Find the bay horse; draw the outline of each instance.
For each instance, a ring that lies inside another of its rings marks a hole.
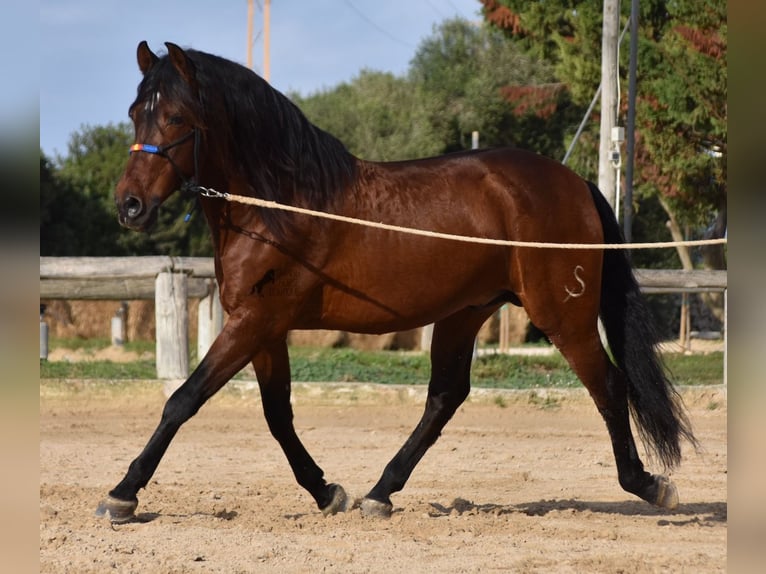
[[[634,277],[627,253],[602,247],[623,242],[614,214],[597,187],[554,160],[514,148],[469,151],[418,160],[383,163],[356,159],[338,139],[313,125],[291,101],[250,70],[226,59],[170,43],[161,58],[142,41],[137,48],[138,65],[143,76],[129,111],[137,138],[114,194],[120,224],[133,230],[148,230],[155,221],[160,205],[177,189],[195,192],[212,234],[216,278],[228,320],[208,352],[190,376],[166,402],[159,425],[125,475],[99,505],[97,513],[117,523],[134,519],[138,491],[146,486],[180,426],[249,362],[255,367],[267,426],[282,448],[299,485],[307,490],[325,515],[347,510],[353,505],[340,485],[329,482],[296,435],[290,401],[291,383],[287,336],[292,329],[328,329],[364,333],[394,332],[434,323],[431,352],[432,370],[422,419],[360,504],[363,515],[391,516],[391,494],[401,490],[416,466],[469,393],[473,344],[480,326],[505,303],[523,306],[532,322],[549,337],[588,390],[608,429],[621,488],[657,506],[673,509],[678,503],[677,487],[665,476],[645,472],[630,429],[630,413],[649,454],[669,469],[681,462],[681,438],[697,445],[681,400],[667,376],[655,347],[657,339],[650,315]],[[233,202],[205,193],[211,189],[345,216],[473,237],[568,244],[601,244],[602,248],[550,249],[477,244],[422,237]],[[613,361],[603,346],[597,327],[599,316],[603,323]]]

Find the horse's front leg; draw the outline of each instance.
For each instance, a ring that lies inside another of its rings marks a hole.
[[[124,478],[97,507],[96,515],[108,516],[113,523],[131,521],[138,503],[137,492],[146,485],[154,473],[161,459],[181,425],[194,415],[202,405],[251,360],[256,351],[257,338],[252,337],[258,325],[258,315],[250,310],[240,309],[234,312],[202,361],[181,387],[167,400],[158,426],[141,453],[132,461]]]
[[[287,344],[284,339],[261,350],[255,358],[253,362],[261,392],[264,414],[271,433],[281,446],[293,471],[297,482],[312,495],[321,511],[326,515],[346,511],[348,506],[348,499],[344,490],[340,485],[325,483],[323,470],[316,464],[303,445],[297,435],[293,423],[293,411],[290,403],[291,381]]]
[[[470,372],[475,336],[481,326],[494,310],[493,308],[468,308],[436,323],[434,327],[431,351],[432,369],[425,409],[420,422],[402,447],[385,468],[378,482],[361,502],[362,515],[389,517],[393,508],[390,495],[401,490],[416,466],[426,452],[435,442],[446,424],[469,394],[470,388]]]

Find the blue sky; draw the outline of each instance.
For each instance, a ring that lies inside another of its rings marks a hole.
[[[141,77],[135,59],[136,45],[146,39],[155,52],[164,50],[165,41],[210,52],[243,63],[247,57],[247,0],[135,0],[131,2],[104,0],[40,0],[39,50],[40,54],[40,146],[49,157],[65,153],[71,133],[86,125],[102,125],[127,121],[127,109],[132,100]],[[404,74],[421,40],[433,33],[433,26],[446,19],[458,16],[474,21],[479,20],[480,3],[475,0],[271,0],[271,84],[283,92],[294,91],[306,95],[350,80],[365,68]],[[255,71],[262,73],[262,36],[253,43],[253,59]],[[262,31],[262,15],[256,3],[254,33]]]

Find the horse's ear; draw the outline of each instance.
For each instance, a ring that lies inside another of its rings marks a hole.
[[[173,65],[185,81],[192,87],[196,86],[195,70],[193,64],[188,57],[183,49],[175,44],[167,42],[165,44],[168,50],[169,57]]]
[[[158,58],[150,49],[146,41],[141,41],[138,46],[137,51],[137,59],[140,71],[145,75],[153,65],[157,62]]]

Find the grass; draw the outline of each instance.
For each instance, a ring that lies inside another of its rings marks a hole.
[[[56,362],[40,361],[40,378],[45,379],[156,379],[156,363],[152,360],[141,360],[127,363],[108,361]]]
[[[153,359],[141,359],[125,363],[103,360],[73,362],[59,361],[40,361],[40,378],[98,379],[156,379],[156,363]],[[61,339],[51,337],[49,341],[49,350],[60,348],[88,353],[94,353],[109,346],[111,342],[105,338],[75,338]],[[156,344],[152,341],[136,341],[127,343],[123,346],[125,351],[138,353],[140,355],[151,353],[153,358]]]
[[[687,355],[675,353],[664,355],[664,362],[676,384],[683,385],[711,385],[723,383],[723,352],[714,352],[707,354]]]
[[[427,353],[388,351],[362,351],[347,349],[292,347],[291,352],[291,371],[293,381],[373,382],[385,384],[427,384],[430,373],[430,362]],[[514,356],[495,354],[476,358],[472,370],[472,383],[473,387],[517,389],[552,388],[578,388],[581,384],[560,354],[556,353],[549,356]],[[108,361],[56,362],[40,361],[40,377],[46,379],[156,379],[156,366],[153,358],[123,363]],[[682,385],[716,385],[722,383],[723,353],[717,352],[704,355],[667,354],[663,357],[675,383]],[[80,340],[51,340],[50,348],[63,347],[69,349],[97,350],[108,345],[108,341]],[[152,342],[127,343],[126,349],[142,353],[155,349]],[[247,378],[241,373],[237,378]]]

